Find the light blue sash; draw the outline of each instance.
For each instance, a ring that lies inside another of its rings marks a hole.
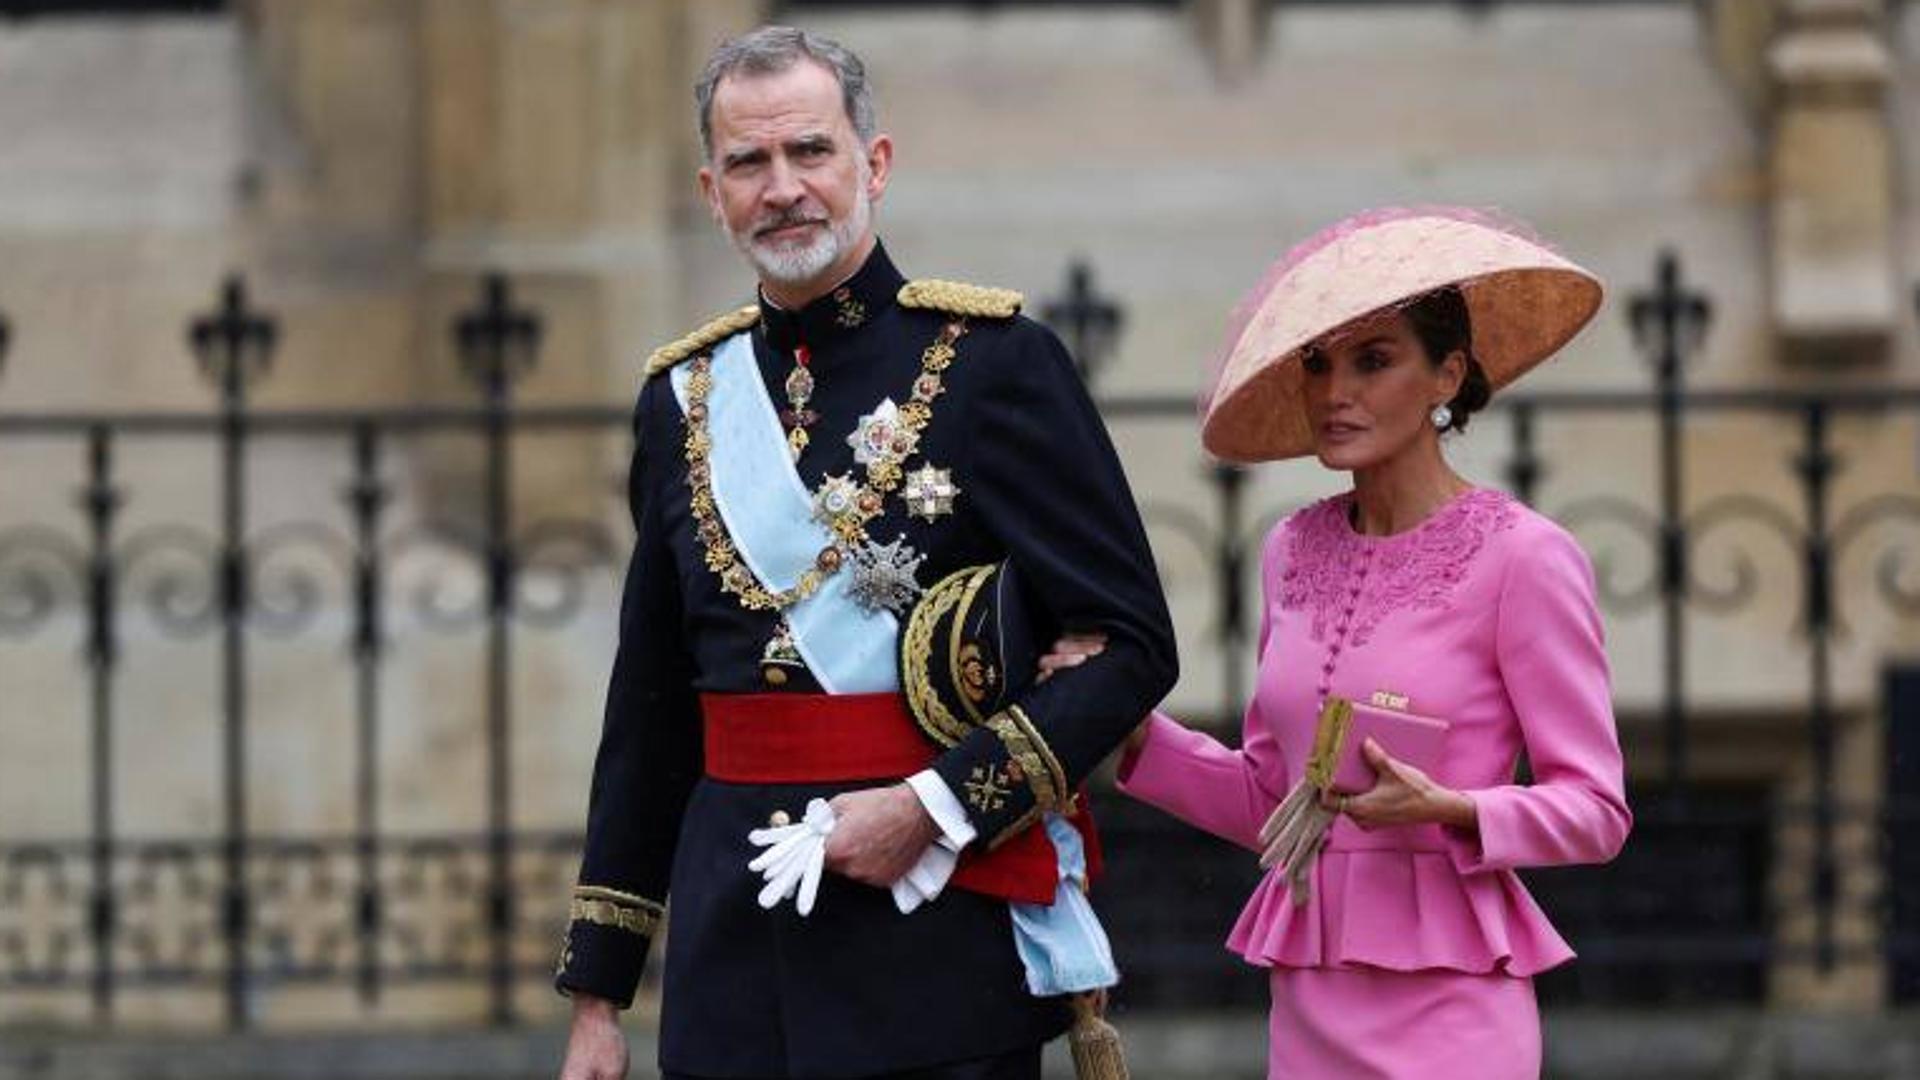
[[[712,355],[712,387],[707,399],[713,493],[716,507],[743,562],[763,585],[775,591],[791,588],[833,539],[830,530],[812,519],[812,498],[795,469],[783,428],[759,373],[748,332],[727,339]],[[1053,906],[1011,903],[1015,942],[1034,995],[1049,996],[1113,985],[1118,979],[1107,938],[1078,883],[1086,876],[1085,854],[1078,831],[1056,814],[1043,819],[1058,856],[1061,879]],[[786,616],[794,644],[822,689],[831,694],[894,692],[899,689],[897,657],[898,622],[888,611],[868,612],[848,596],[848,573],[833,574],[813,596],[789,609]],[[672,384],[683,413],[687,406],[688,365],[672,369]]]
[[[716,506],[743,562],[768,590],[790,589],[834,538],[829,530],[812,519],[811,495],[797,473],[780,421],[769,398],[754,357],[750,334],[742,333],[728,339],[712,356],[712,388],[707,400],[713,489]],[[833,574],[813,596],[789,609],[786,616],[794,644],[822,689],[831,695],[898,691],[897,648],[898,622],[889,612],[867,612],[848,596],[848,573]],[[687,404],[688,364],[672,369],[673,388],[684,412]]]
[[[1026,970],[1029,990],[1034,996],[1052,996],[1114,986],[1119,979],[1108,939],[1081,886],[1087,875],[1086,857],[1079,832],[1060,815],[1048,813],[1043,821],[1057,854],[1061,877],[1052,906],[1012,902],[1011,906],[1017,949]]]

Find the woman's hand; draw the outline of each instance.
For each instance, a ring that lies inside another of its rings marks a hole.
[[[1078,666],[1090,658],[1101,654],[1108,640],[1105,634],[1099,633],[1066,634],[1054,643],[1050,651],[1040,659],[1037,682],[1044,682],[1057,671]],[[1123,746],[1123,752],[1129,754],[1137,752],[1146,740],[1150,717],[1145,717],[1128,735]]]
[[[1387,825],[1437,823],[1473,831],[1477,826],[1477,815],[1473,801],[1465,795],[1437,783],[1420,769],[1392,757],[1371,737],[1362,744],[1362,755],[1378,774],[1374,787],[1360,795],[1344,796],[1330,792],[1322,793],[1321,802],[1324,807],[1346,815],[1359,827],[1366,830]]]
[[[1050,651],[1039,659],[1037,682],[1044,682],[1057,671],[1078,666],[1090,658],[1101,654],[1108,640],[1105,634],[1099,633],[1076,634],[1068,633],[1055,642]]]

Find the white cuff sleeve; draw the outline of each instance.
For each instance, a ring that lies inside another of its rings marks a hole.
[[[962,805],[936,771],[926,769],[907,778],[905,782],[910,786],[943,835],[938,842],[956,853],[977,837],[977,831],[968,819]]]

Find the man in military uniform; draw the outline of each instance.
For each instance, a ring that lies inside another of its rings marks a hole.
[[[621,633],[592,787],[588,839],[557,983],[576,1003],[564,1080],[619,1077],[627,1066],[616,1010],[629,1004],[671,892],[672,934],[665,961],[660,1061],[666,1077],[1038,1078],[1041,1045],[1067,1026],[1064,1001],[1044,994],[1014,924],[1070,893],[1065,851],[1079,847],[1077,786],[1175,681],[1173,632],[1143,528],[1103,425],[1057,338],[1019,314],[1020,296],[1004,290],[902,278],[873,233],[872,210],[889,182],[892,142],[877,131],[861,61],[837,45],[797,30],[768,26],[721,46],[696,93],[707,162],[698,179],[715,218],[757,273],[758,300],[653,354],[636,408],[630,498],[638,536],[623,595]],[[971,710],[998,681],[1011,695],[990,714],[967,718],[926,700],[944,728],[906,706],[900,629],[937,582],[949,607],[994,564],[1017,574],[1041,633],[1104,634],[1105,652],[1029,687],[973,655],[951,662]],[[816,829],[826,872],[778,874],[772,838],[806,833]]]

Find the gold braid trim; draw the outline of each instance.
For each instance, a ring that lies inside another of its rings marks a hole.
[[[605,900],[626,906],[645,908],[664,913],[664,904],[638,895],[600,886],[580,885],[575,887],[573,894],[577,898]]]
[[[974,727],[986,721],[980,709],[967,694],[963,671],[963,636],[967,615],[971,611],[980,591],[991,574],[993,567],[989,565],[980,568],[979,572],[969,580],[951,626],[948,660],[950,677],[955,688],[960,691],[961,703]],[[1005,658],[1000,657],[1003,666]]]
[[[574,890],[569,912],[570,921],[583,922],[617,928],[645,937],[652,937],[666,912],[663,904],[632,894],[598,886],[578,886]]]
[[[1041,733],[1021,707],[1014,705],[1008,707],[1007,712],[1021,729],[1044,764],[1051,790],[1054,794],[1053,800],[1044,805],[1047,810],[1067,812],[1070,807],[1072,788],[1062,765]]]
[[[660,919],[666,916],[666,907],[644,897],[597,886],[578,886],[574,892],[574,900],[566,909],[566,918],[572,922],[592,922],[597,926],[608,926],[647,938],[660,928]]]
[[[938,745],[949,748],[958,744],[971,729],[971,725],[955,717],[941,700],[931,683],[935,632],[938,621],[966,597],[971,596],[994,567],[990,564],[957,571],[931,587],[911,611],[901,635],[903,689],[911,712],[924,733]]]
[[[645,375],[650,378],[734,335],[749,329],[759,322],[760,312],[758,304],[745,306],[711,320],[695,331],[654,351],[646,362]]]
[[[1006,711],[989,718],[986,723],[1002,743],[1011,759],[1018,764],[1025,780],[1034,797],[1036,808],[1044,812],[1058,809],[1065,799],[1068,790],[1060,765],[1037,730],[1019,707],[1009,707]]]
[[[1019,312],[1024,302],[1024,296],[1016,291],[935,279],[909,281],[897,293],[897,302],[906,307],[939,311],[957,315],[993,318],[1010,318]]]
[[[571,902],[569,912],[570,921],[609,926],[644,937],[650,937],[655,933],[661,917],[653,911],[628,908],[607,901],[575,899]]]
[[[985,723],[1001,740],[1013,761],[1019,765],[1036,800],[1025,813],[990,839],[986,848],[993,850],[1036,822],[1047,812],[1071,813],[1073,808],[1073,794],[1062,766],[1034,724],[1019,706],[1009,706],[1006,711],[989,718]]]

